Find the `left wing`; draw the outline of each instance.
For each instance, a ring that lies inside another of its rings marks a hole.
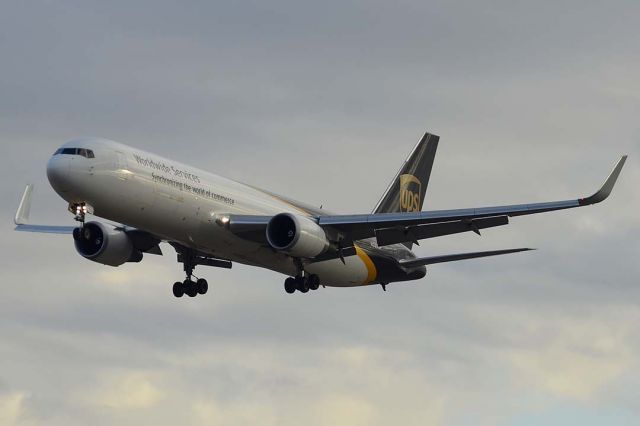
[[[421,239],[469,231],[479,233],[480,229],[497,226],[506,225],[509,217],[519,216],[572,208],[595,204],[603,201],[610,195],[627,158],[626,154],[620,159],[603,185],[597,192],[588,197],[569,200],[550,202],[477,208],[399,213],[379,213],[355,215],[319,215],[311,217],[326,231],[331,230],[331,234],[340,233],[344,247],[348,246],[345,242],[375,237],[379,246],[408,242],[416,242]],[[273,216],[233,215],[225,215],[219,224],[226,227],[239,237],[258,242],[265,243],[265,228]]]
[[[604,200],[610,195],[625,162],[627,157],[625,154],[619,161],[601,188],[594,194],[588,197],[570,200],[551,202],[465,209],[430,211],[406,213],[388,213],[357,215],[342,215],[320,216],[317,223],[323,227],[332,227],[350,235],[354,240],[376,236],[379,232],[390,229],[399,230],[406,234],[406,241],[412,241],[420,231],[425,230],[421,227],[445,223],[469,224],[469,230],[473,230],[473,222],[493,217],[496,221],[501,217],[509,217],[533,214],[578,207],[595,204]]]

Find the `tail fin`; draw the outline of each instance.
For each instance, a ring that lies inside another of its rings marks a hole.
[[[427,132],[414,148],[397,174],[376,206],[373,213],[388,213],[421,211],[423,204],[438,144],[439,136],[434,135]]]

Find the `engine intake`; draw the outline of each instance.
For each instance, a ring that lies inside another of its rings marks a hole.
[[[123,231],[112,226],[98,222],[88,222],[81,228],[76,228],[73,233],[75,247],[78,253],[85,258],[101,264],[112,266],[119,266],[127,262],[140,262],[143,257],[142,252],[136,250],[129,236]]]
[[[276,250],[284,252],[294,257],[307,258],[313,258],[323,253],[328,249],[330,244],[323,229],[315,222],[307,217],[299,216],[289,213],[282,213],[273,217],[269,222],[266,229],[266,238],[271,247]]]

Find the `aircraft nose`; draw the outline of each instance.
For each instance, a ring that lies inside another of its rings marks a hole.
[[[47,165],[47,176],[51,186],[59,193],[65,192],[69,192],[69,160],[67,156],[63,155],[53,155],[50,159]]]

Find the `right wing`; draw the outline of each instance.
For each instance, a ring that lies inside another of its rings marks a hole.
[[[29,223],[29,219],[33,189],[33,184],[28,184],[25,189],[14,219],[16,226],[15,231],[56,234],[72,234],[78,226],[33,225]],[[145,231],[130,227],[118,225],[111,225],[126,233],[135,247],[142,252],[159,255],[163,255],[159,245],[161,239]]]

